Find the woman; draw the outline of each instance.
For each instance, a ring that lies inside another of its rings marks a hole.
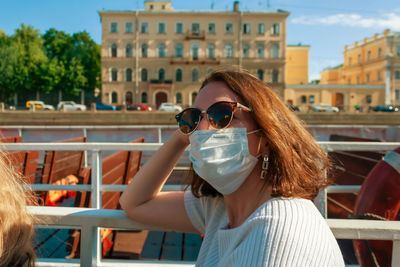
[[[343,259],[336,241],[325,221],[310,200],[316,196],[319,190],[327,186],[326,172],[330,162],[311,136],[268,86],[254,76],[244,71],[217,71],[209,75],[203,83],[192,108],[186,109],[176,116],[180,128],[141,169],[121,197],[121,205],[129,217],[136,221],[178,231],[204,233],[204,240],[198,256],[197,266],[344,266]],[[183,152],[190,143],[189,156],[195,172],[189,192],[159,192]]]
[[[30,267],[35,266],[35,257],[32,238],[34,230],[33,225],[34,221],[32,216],[27,213],[26,208],[27,203],[33,203],[29,190],[25,193],[19,184],[23,184],[23,178],[8,164],[7,155],[0,151],[0,266],[15,267]]]

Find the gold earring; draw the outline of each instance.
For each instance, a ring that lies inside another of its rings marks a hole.
[[[269,164],[269,156],[268,154],[264,154],[262,166],[262,170],[261,172],[260,179],[265,179],[265,177],[266,177]]]

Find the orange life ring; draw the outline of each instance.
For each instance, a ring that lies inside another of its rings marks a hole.
[[[400,147],[389,153],[373,168],[364,181],[357,198],[354,210],[354,217],[362,216],[374,219],[395,220],[399,220],[400,212]],[[393,241],[383,241],[373,240],[369,241],[357,240],[353,240],[354,249],[360,265],[364,267],[387,266],[391,266],[392,252]]]

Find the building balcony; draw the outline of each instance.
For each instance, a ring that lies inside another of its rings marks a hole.
[[[187,31],[185,37],[186,40],[205,40],[205,32],[204,30],[202,31]]]
[[[216,65],[220,64],[220,58],[212,58],[194,57],[182,57],[180,58],[176,57],[172,57],[170,61],[170,64],[199,64]]]

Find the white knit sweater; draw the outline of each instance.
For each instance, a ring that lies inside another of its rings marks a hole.
[[[239,227],[232,229],[227,229],[228,217],[225,205],[222,198],[203,197],[199,199],[195,198],[189,190],[185,195],[185,204],[186,210],[193,225],[205,236],[198,257],[196,266],[236,266],[240,267],[255,266],[277,266],[288,267],[296,266],[313,267],[344,266],[343,258],[337,243],[327,224],[312,202],[305,199],[295,198],[291,199],[275,198],[267,201],[251,214],[247,220]]]

